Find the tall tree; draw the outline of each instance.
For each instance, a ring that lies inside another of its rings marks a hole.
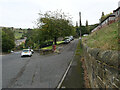
[[[103,11],[100,19],[99,18],[100,22],[101,22],[110,15],[113,13],[111,13],[104,15],[104,13]]]
[[[40,27],[43,31],[44,35],[43,37],[47,39],[48,41],[48,39],[52,39],[55,43],[56,44],[57,44],[56,41],[57,43],[57,38],[66,36],[71,34],[73,29],[73,27],[71,23],[71,18],[64,14],[63,12],[59,11],[55,11],[53,12],[49,11],[44,14],[40,14],[42,13],[38,14],[40,15],[40,19],[39,17],[38,22],[37,24],[39,29]]]
[[[86,30],[89,34],[90,32],[88,22],[88,20],[86,20]]]
[[[2,28],[2,50],[3,52],[7,52],[14,48],[15,44],[15,40],[14,42],[15,39],[13,31],[8,28]]]
[[[86,27],[88,27],[88,20],[86,20]]]
[[[104,16],[104,12],[102,12],[102,18]]]

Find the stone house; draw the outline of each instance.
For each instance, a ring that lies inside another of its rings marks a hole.
[[[115,19],[117,22],[120,16],[120,7],[117,8],[117,9],[112,12],[115,14],[115,18],[117,19]]]
[[[101,28],[107,25],[112,24],[112,23],[117,21],[120,20],[120,2],[119,0],[118,7],[116,10],[113,10],[113,13],[107,17],[101,22],[100,23],[97,27],[92,30],[92,32],[93,32],[100,29]]]
[[[115,14],[114,13],[110,15],[103,20],[100,24],[101,27],[103,27],[112,23],[115,22]]]
[[[101,22],[100,23],[97,27],[92,30],[92,32],[93,32],[100,29],[101,28],[113,23],[114,23],[116,18],[114,13],[112,14],[107,17]]]

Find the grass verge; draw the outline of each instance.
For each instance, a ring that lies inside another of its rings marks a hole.
[[[15,30],[15,39],[20,39],[22,37],[23,33],[23,31],[19,30]]]
[[[65,41],[58,41],[56,47],[56,48],[61,44]],[[47,49],[52,49],[52,46],[47,46],[49,47],[40,48],[44,50]]]
[[[85,64],[84,57],[84,53],[82,45],[80,41],[79,42],[77,46],[76,52],[75,53],[75,57],[77,61],[78,65],[77,68],[78,66],[78,70],[80,73],[79,72],[80,75],[80,79],[81,77],[80,81],[82,85],[81,84],[81,88],[90,88],[90,83],[89,82],[87,70]]]
[[[92,33],[88,36],[87,37],[83,37],[83,40],[82,41],[90,47],[93,48],[101,48],[103,50],[118,50],[118,22],[114,23],[102,28],[99,30]]]

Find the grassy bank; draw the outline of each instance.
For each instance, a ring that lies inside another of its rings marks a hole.
[[[42,48],[43,50],[48,49],[52,49],[52,46],[50,46]],[[57,46],[61,44],[65,41],[58,41],[56,47],[59,47]],[[53,44],[54,44],[54,43],[53,42]]]
[[[15,37],[15,39],[20,39],[22,37],[23,33],[23,31],[21,30],[16,30],[14,31]]]
[[[92,33],[88,36],[87,37],[83,37],[83,40],[82,41],[90,47],[93,48],[100,48],[104,50],[118,50],[118,22],[111,24],[105,27],[104,27],[101,29]]]

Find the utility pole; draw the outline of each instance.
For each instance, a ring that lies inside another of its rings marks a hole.
[[[79,12],[79,16],[80,20],[79,24],[80,32],[80,40],[81,38],[81,25],[82,27],[81,18],[81,12]]]
[[[82,49],[82,41],[81,30],[82,23],[81,22],[81,12],[79,12],[80,24],[79,22],[80,34],[80,46]]]

